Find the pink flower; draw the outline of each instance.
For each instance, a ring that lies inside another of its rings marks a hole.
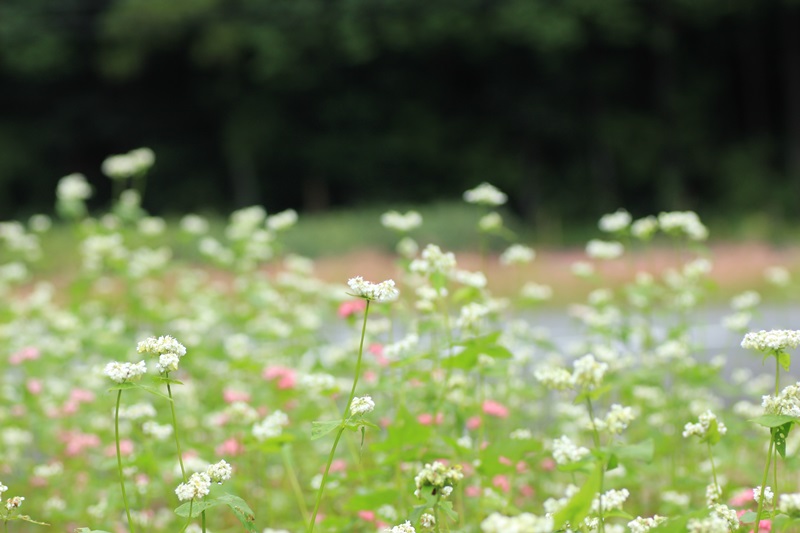
[[[507,476],[503,475],[495,475],[492,481],[492,484],[503,492],[510,492],[510,482]]]
[[[9,359],[10,364],[14,365],[18,365],[27,360],[34,360],[39,359],[40,355],[38,348],[34,347],[25,347],[10,356]]]
[[[509,466],[512,465],[512,461],[504,456],[499,456],[498,458],[498,462],[502,463],[501,464]]]
[[[366,307],[366,300],[362,299],[358,299],[356,300],[352,300],[346,301],[341,303],[338,309],[337,313],[340,318],[346,318],[358,312],[363,311]]]
[[[471,498],[479,497],[481,493],[481,490],[479,486],[478,486],[470,485],[472,486],[467,486],[465,489],[465,495],[468,497],[473,497]]]
[[[234,456],[239,455],[244,452],[244,448],[242,444],[235,438],[230,438],[226,440],[215,449],[216,456]]]
[[[120,456],[127,456],[133,453],[134,449],[134,445],[132,440],[127,439],[121,439],[120,442]],[[106,457],[112,457],[116,455],[116,446],[117,445],[113,444],[106,447],[105,452]]]
[[[43,388],[42,382],[37,379],[29,379],[26,383],[26,387],[31,394],[36,395],[40,394]]]
[[[375,514],[373,511],[367,510],[362,510],[357,512],[360,519],[370,522],[376,521],[375,520]]]
[[[438,413],[435,415],[424,413],[417,416],[417,419],[420,424],[428,426],[434,424],[441,425],[444,419],[444,415],[442,413]]]
[[[273,380],[278,379],[278,389],[283,390],[294,388],[296,380],[296,373],[294,369],[278,366],[265,368],[261,376],[267,380]]]
[[[483,412],[488,415],[500,418],[507,418],[509,414],[508,408],[498,402],[491,400],[486,400],[483,404]]]
[[[545,471],[551,471],[555,469],[556,465],[555,461],[552,458],[548,457],[543,459],[540,463],[540,468]]]
[[[80,389],[73,389],[70,394],[70,399],[80,403],[89,403],[95,401],[95,394],[91,391]]]
[[[330,468],[330,472],[344,472],[347,467],[346,461],[341,459],[337,459],[332,462]]]
[[[366,382],[371,383],[371,384],[376,382],[378,377],[378,376],[375,372],[371,370],[368,370],[364,372],[364,378]]]
[[[374,355],[377,362],[381,367],[385,367],[390,364],[390,360],[384,356],[383,351],[383,345],[376,343],[369,346],[368,351]]]
[[[535,491],[531,486],[527,485],[523,485],[520,489],[520,494],[524,497],[529,498],[534,496],[535,495]]]
[[[468,430],[474,430],[478,429],[481,425],[481,418],[477,416],[474,416],[469,418],[466,422],[466,426]]]
[[[60,435],[60,440],[66,444],[66,448],[65,452],[67,456],[76,456],[83,452],[84,449],[98,447],[101,443],[100,439],[97,435],[91,434],[85,434],[78,431],[69,431]]]
[[[235,402],[243,402],[248,403],[251,399],[251,395],[248,393],[231,389],[225,389],[223,392],[223,398],[225,402],[229,404]]]

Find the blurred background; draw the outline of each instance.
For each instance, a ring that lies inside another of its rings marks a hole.
[[[704,219],[761,221],[761,225],[796,223],[800,173],[800,2],[791,0],[199,0],[1,0],[0,5],[0,220],[53,211],[55,184],[64,174],[83,172],[95,189],[94,204],[107,205],[112,185],[99,169],[105,157],[147,145],[157,154],[143,205],[152,213],[167,216],[193,210],[224,214],[237,207],[262,204],[271,212],[293,207],[303,214],[338,208],[415,204],[460,198],[461,192],[487,180],[509,194],[509,210],[524,223],[541,228],[560,228],[566,223],[593,223],[599,215],[623,206],[637,216],[673,209],[696,209]]]

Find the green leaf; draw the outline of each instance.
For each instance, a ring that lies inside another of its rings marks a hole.
[[[448,517],[451,521],[456,522],[458,521],[458,513],[453,510],[453,505],[451,501],[439,501],[438,508],[442,511],[444,515]]]
[[[717,420],[712,418],[710,422],[705,436],[700,441],[707,442],[711,445],[714,445],[720,441],[721,437]]]
[[[380,430],[380,427],[374,423],[363,418],[351,419],[346,420],[344,427],[353,431],[357,431],[364,427],[369,427]],[[341,422],[337,422],[338,425]]]
[[[622,460],[631,459],[641,461],[648,463],[653,460],[655,446],[653,438],[651,438],[635,444],[616,447],[611,448],[612,453]]]
[[[788,372],[790,368],[791,358],[789,354],[785,352],[780,352],[777,354],[777,358],[780,365]]]
[[[740,521],[743,523],[749,523],[754,522],[757,516],[757,513],[753,511],[747,511],[740,517]]]
[[[792,427],[793,421],[790,421],[783,425],[771,428],[772,438],[775,444],[776,449],[782,458],[785,458],[786,448],[786,439]]]
[[[594,498],[600,489],[604,463],[598,462],[593,472],[578,492],[569,500],[565,506],[554,515],[554,529],[560,529],[568,522],[571,524],[578,524],[588,515]]]
[[[412,524],[417,524],[421,517],[424,512],[430,507],[426,504],[414,506],[409,516],[409,520],[410,520]]]
[[[153,382],[159,384],[167,384],[184,385],[181,381],[163,376],[154,376],[153,378]]]
[[[137,383],[127,382],[123,382],[125,383],[118,384],[111,387],[106,390],[110,392],[114,391],[132,389],[137,387]]]
[[[312,424],[311,436],[311,440],[316,440],[338,428],[342,428],[342,422],[340,419],[335,421],[313,421]]]
[[[35,524],[40,525],[49,526],[50,524],[48,523],[37,521],[30,518],[30,516],[26,515],[19,515],[14,517],[11,519],[15,519]]]
[[[168,395],[163,393],[152,387],[147,386],[138,384],[133,384],[138,388],[143,390],[147,392],[161,397],[169,401],[174,401]]]
[[[786,415],[780,415],[769,414],[765,415],[762,415],[749,421],[754,422],[764,427],[773,428],[778,427],[790,422],[796,421],[797,419],[793,417]]]
[[[234,495],[225,493],[224,495],[210,499],[191,502],[187,502],[175,509],[175,514],[181,517],[188,518],[191,507],[191,518],[199,516],[204,511],[210,508],[220,505],[226,505],[229,507],[248,533],[258,533],[255,527],[255,517],[253,511],[244,500]]]

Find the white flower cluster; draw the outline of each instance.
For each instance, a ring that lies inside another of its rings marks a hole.
[[[580,447],[573,443],[571,439],[564,434],[560,438],[553,440],[553,457],[558,465],[565,465],[577,462],[590,453],[589,449],[585,447]]]
[[[157,370],[161,373],[167,373],[177,371],[180,358],[186,354],[186,348],[173,337],[167,335],[158,337],[150,337],[138,343],[137,348],[137,353],[145,353],[159,356],[159,361],[157,364]]]
[[[530,247],[518,244],[514,244],[509,247],[501,254],[500,259],[501,264],[506,265],[520,265],[529,263],[535,259],[535,251]]]
[[[213,482],[220,484],[230,479],[232,474],[232,467],[224,460],[222,460],[217,463],[209,465],[206,471],[207,474]]]
[[[352,416],[357,416],[365,414],[373,411],[375,407],[375,403],[368,394],[367,396],[353,398],[350,408],[350,412]]]
[[[707,239],[708,235],[708,229],[704,226],[695,212],[689,211],[681,212],[678,211],[674,212],[663,212],[658,215],[658,222],[661,230],[667,233],[677,234],[682,233],[689,237],[691,240],[700,241]]]
[[[787,287],[791,281],[791,276],[789,272],[786,268],[778,266],[765,268],[764,275],[767,282],[778,287]]]
[[[507,200],[507,195],[499,190],[491,184],[484,182],[475,188],[467,191],[463,194],[464,200],[469,203],[494,206],[497,206],[505,204]]]
[[[424,513],[420,518],[420,526],[427,528],[432,528],[436,525],[436,520],[434,516],[428,513]]]
[[[432,244],[428,244],[422,252],[421,257],[412,261],[409,267],[412,272],[420,274],[428,275],[436,273],[450,274],[456,267],[456,258],[452,252],[443,252],[439,246]]]
[[[549,367],[541,367],[535,370],[534,377],[547,388],[553,390],[565,390],[572,387],[573,383],[573,379],[572,374],[565,369],[560,367]]]
[[[144,434],[154,437],[157,440],[165,440],[173,434],[173,427],[169,424],[160,424],[152,420],[147,420],[142,425],[142,430]]]
[[[774,494],[771,487],[767,486],[763,492],[764,500],[764,504],[772,504],[774,496]],[[756,503],[760,502],[762,495],[762,486],[758,486],[753,489],[753,499]]]
[[[784,513],[790,516],[796,517],[800,515],[800,493],[789,493],[787,494],[781,494],[779,498],[779,510]]]
[[[758,306],[761,302],[761,297],[759,293],[752,290],[748,290],[733,297],[730,304],[733,309],[739,311],[750,310]]]
[[[586,254],[591,258],[609,260],[618,258],[623,254],[624,248],[622,244],[616,241],[604,241],[597,239],[591,239],[586,246]]]
[[[101,166],[102,172],[111,179],[123,179],[137,175],[148,170],[155,163],[155,156],[152,150],[148,148],[141,148],[130,151],[126,154],[114,155],[109,157],[104,160]]]
[[[603,511],[605,512],[613,510],[621,510],[625,502],[631,494],[628,490],[624,488],[622,489],[611,489],[602,494],[602,503]],[[598,513],[600,508],[600,498],[596,497],[592,503],[592,513]]]
[[[66,202],[72,202],[86,200],[92,195],[92,189],[83,174],[73,173],[60,179],[57,185],[56,194],[59,200]]]
[[[520,290],[520,295],[522,299],[538,302],[546,301],[551,299],[553,295],[553,290],[550,286],[533,282],[526,282]]]
[[[572,384],[581,388],[588,389],[594,389],[600,385],[608,368],[608,364],[596,361],[592,353],[587,355],[573,362]]]
[[[278,232],[286,230],[292,227],[297,223],[298,215],[296,211],[292,209],[288,209],[269,216],[266,220],[266,225],[268,229],[274,232]]]
[[[423,220],[421,215],[416,211],[409,211],[405,214],[401,214],[396,211],[389,211],[381,215],[380,221],[382,225],[389,229],[404,233],[408,232],[420,226]]]
[[[471,302],[460,308],[460,315],[456,324],[458,328],[469,328],[479,323],[481,319],[489,314],[490,310],[487,306],[477,302]]]
[[[15,496],[8,499],[5,504],[7,510],[9,511],[21,508],[22,502],[26,499],[23,497]]]
[[[796,417],[800,417],[800,381],[784,388],[777,396],[766,395],[762,396],[762,406],[764,409],[764,414],[773,414],[786,415]]]
[[[107,235],[89,235],[80,243],[80,250],[82,258],[82,265],[85,270],[92,273],[100,272],[104,265],[112,265],[119,264],[127,260],[129,256],[129,250],[125,247],[122,235],[117,233],[112,233]]]
[[[192,235],[205,235],[209,230],[210,226],[208,220],[196,214],[187,214],[181,219],[179,224],[182,231]]]
[[[653,236],[658,229],[658,220],[653,216],[651,215],[634,221],[631,225],[631,232],[633,236],[641,240],[648,240]]]
[[[389,358],[395,358],[408,353],[415,348],[416,348],[419,343],[419,336],[415,333],[410,333],[402,339],[394,343],[385,345],[383,351],[384,355]]]
[[[415,478],[416,489],[414,493],[419,499],[422,487],[432,487],[435,489],[441,489],[441,493],[444,497],[449,496],[453,488],[463,477],[460,465],[449,467],[439,461],[435,461],[431,464],[426,464]]]
[[[492,212],[485,215],[479,219],[478,223],[478,227],[481,231],[486,232],[492,232],[498,230],[503,227],[503,223],[502,216],[496,212]]]
[[[687,533],[730,533],[731,530],[728,521],[724,518],[712,512],[712,515],[704,519],[692,518],[687,524]]]
[[[726,520],[731,531],[735,531],[739,529],[740,523],[738,516],[737,510],[731,508],[723,504],[716,504],[712,506],[712,513]]]
[[[627,210],[620,208],[615,213],[607,214],[601,217],[598,224],[599,229],[604,232],[613,233],[619,232],[627,228],[632,223],[632,218],[630,214]]]
[[[390,529],[385,529],[385,531],[392,533],[416,533],[416,529],[411,525],[410,521],[405,521],[404,523],[393,527]]]
[[[473,272],[465,270],[458,269],[452,272],[451,277],[453,280],[463,285],[475,288],[481,289],[486,287],[488,281],[484,273],[479,271]]]
[[[638,517],[627,524],[628,527],[632,533],[647,533],[651,529],[661,524],[667,520],[667,518],[659,515],[655,515],[652,517]]]
[[[281,435],[283,427],[287,426],[289,422],[288,416],[280,410],[276,410],[259,423],[255,424],[252,429],[252,433],[257,440],[262,441],[267,439],[276,437]]]
[[[695,435],[701,438],[706,437],[711,426],[712,422],[716,422],[717,428],[720,435],[726,434],[727,428],[724,423],[718,420],[715,414],[711,411],[707,410],[699,416],[698,423],[687,423],[684,427],[682,435],[685,438]]]
[[[607,431],[612,434],[621,434],[636,417],[631,407],[624,407],[618,404],[612,404],[611,409],[604,419],[595,419],[593,422],[598,431]]]
[[[746,349],[752,349],[761,352],[782,352],[790,348],[797,348],[800,343],[800,331],[796,330],[772,330],[768,331],[762,330],[758,332],[750,332],[745,335],[740,345]]]
[[[121,383],[138,381],[148,370],[144,361],[141,361],[137,363],[119,362],[114,361],[107,364],[103,372],[113,381],[117,383]]]
[[[210,476],[205,472],[198,472],[193,474],[192,474],[187,482],[179,484],[175,491],[177,496],[180,501],[194,500],[199,499],[210,493],[211,480]]]
[[[517,516],[512,517],[504,516],[494,512],[481,522],[481,531],[484,533],[507,533],[511,532],[526,533],[550,533],[555,529],[552,517],[539,517],[530,513],[523,513]]]
[[[394,281],[390,279],[377,284],[372,283],[364,280],[361,276],[357,276],[348,280],[348,285],[353,292],[354,296],[378,302],[387,302],[395,300],[399,296],[399,292],[395,287]]]

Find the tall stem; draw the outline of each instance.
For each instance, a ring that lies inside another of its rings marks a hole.
[[[118,468],[118,472],[120,481],[121,491],[127,517],[129,529],[133,533],[135,530],[131,516],[129,504],[127,498],[123,473],[121,454],[119,431],[119,411],[120,407],[122,390],[120,389],[117,397],[115,413],[115,439]]]
[[[714,460],[710,442],[707,442],[708,451],[712,470],[712,474],[715,487],[715,491],[719,491],[721,488],[718,482],[716,473]]]
[[[599,532],[605,533],[603,511],[603,489],[605,465],[602,465],[601,470],[601,476],[600,485],[598,497]],[[595,449],[599,450],[600,446],[600,437],[596,426],[591,399],[587,396],[586,401],[593,432],[592,433],[593,441]]]
[[[206,533],[206,513],[204,509],[201,513],[201,519],[202,533]]]
[[[307,506],[292,463],[289,445],[284,444],[281,449],[284,466],[288,475],[291,486],[300,512],[305,523],[309,520],[309,514]]]
[[[308,526],[308,532],[312,533],[315,526],[316,519],[330,468],[334,458],[336,449],[343,433],[355,392],[359,377],[362,359],[367,320],[369,310],[370,300],[366,300],[366,305],[365,309],[358,355],[353,383],[349,397],[343,413],[341,423],[329,455],[328,461],[321,481],[311,519]]]
[[[182,474],[182,477],[184,484],[187,480],[182,455],[176,416],[171,388],[169,382],[167,382],[168,395],[170,399],[170,403],[172,418],[173,429],[179,462]],[[166,375],[168,379],[168,373]]]
[[[769,469],[773,454],[776,450],[775,441],[771,430],[770,432],[770,443],[763,475],[761,487],[761,494],[757,511],[754,529],[757,530],[760,523],[762,513],[764,505],[766,488],[769,473]],[[776,362],[774,393],[776,397],[779,393],[780,381],[780,370],[779,353],[775,351],[774,355]],[[776,487],[773,498],[777,500],[778,496]],[[777,456],[775,460],[777,464]]]

